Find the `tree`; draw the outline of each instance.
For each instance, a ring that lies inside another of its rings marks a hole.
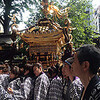
[[[44,0],[34,0],[34,7],[29,10],[30,11],[30,15],[29,16],[28,21],[24,22],[25,23],[27,27],[32,26],[34,26],[40,18],[44,18],[45,17],[42,10],[43,8],[42,4],[41,6],[42,1],[46,1]]]
[[[49,3],[49,0],[48,0],[48,4],[53,1],[54,2],[53,4],[59,8],[61,10],[67,8],[65,7],[70,7],[71,9],[69,10],[68,19],[69,17],[72,23],[71,22],[71,26],[76,29],[72,31],[73,41],[73,42],[75,46],[76,47],[80,46],[82,44],[88,43],[92,43],[92,35],[94,35],[93,32],[93,26],[90,25],[91,21],[89,20],[88,20],[91,13],[90,11],[89,13],[87,9],[92,9],[92,4],[90,4],[91,0],[51,0]],[[21,18],[22,16],[22,12],[26,11],[25,10],[25,8],[30,11],[30,17],[28,21],[24,23],[26,23],[29,27],[31,24],[31,26],[36,24],[36,23],[40,18],[44,18],[45,17],[42,11],[43,7],[43,5],[41,5],[41,2],[46,0],[33,0],[35,1],[31,0],[1,0],[0,3],[0,8],[2,8],[3,9],[0,15],[0,22],[3,26],[4,28],[4,32],[5,34],[9,33],[10,22],[11,20],[8,16],[8,15],[12,16],[13,14],[20,13]],[[56,18],[58,19],[53,21],[57,21],[63,28],[65,26],[64,21],[67,18],[65,17],[61,18]],[[53,17],[52,15],[48,15],[49,18],[53,19]],[[34,3],[34,8],[30,5],[33,5]],[[18,19],[17,17],[17,21],[18,23]],[[31,10],[30,8],[31,6]]]
[[[77,47],[81,45],[82,44],[93,43],[92,37],[94,34],[93,30],[94,26],[90,26],[92,25],[90,23],[94,20],[90,20],[90,15],[93,13],[89,11],[93,9],[92,7],[91,0],[70,0],[70,3],[69,1],[68,6],[72,7],[71,8],[69,15],[70,20],[71,18],[72,23],[72,27],[77,28],[72,32],[74,45]]]
[[[90,19],[90,15],[93,13],[89,11],[93,9],[92,6],[91,2],[93,1],[89,0],[58,0],[60,1],[56,0],[50,0],[54,2],[53,4],[59,8],[59,10],[65,9],[66,7],[70,7],[71,9],[69,11],[68,17],[71,21],[71,26],[76,29],[72,31],[73,41],[75,47],[77,47],[81,45],[81,44],[92,43],[93,43],[92,38],[93,34],[94,36],[93,27],[95,26],[91,26],[91,24],[90,23],[94,20],[88,20]],[[29,25],[35,24],[35,22],[39,20],[39,19],[44,17],[42,11],[42,6],[40,4],[41,0],[38,1],[40,2],[36,5],[37,7],[37,11],[35,12],[31,12],[31,13],[30,17],[31,16],[28,22]],[[58,19],[53,21],[57,21],[62,27],[65,27],[64,21],[66,18],[64,17],[62,18],[56,18]],[[48,17],[52,19],[53,17],[52,15],[48,15]],[[30,20],[31,18],[31,22]],[[49,3],[50,5],[50,2]]]
[[[11,16],[14,14],[20,14],[20,17],[22,17],[22,12],[26,11],[25,10],[25,7],[28,11],[30,7],[34,2],[31,0],[0,0],[0,7],[2,10],[0,13],[0,22],[2,25],[4,30],[4,34],[9,34],[9,31],[11,18],[8,17]],[[16,18],[17,22],[19,22],[18,17],[17,20]]]
[[[66,5],[67,6],[63,6],[62,8],[69,7],[71,8],[69,11],[68,17],[71,21],[71,26],[76,29],[72,31],[73,41],[74,45],[76,48],[82,45],[82,44],[93,43],[92,36],[93,38],[94,33],[93,31],[94,27],[95,26],[91,25],[91,23],[93,20],[94,19],[90,20],[90,15],[94,13],[90,12],[93,10],[92,4],[92,0],[67,0],[65,1]],[[62,21],[59,20],[59,22],[62,22]],[[59,24],[62,25],[61,23]]]

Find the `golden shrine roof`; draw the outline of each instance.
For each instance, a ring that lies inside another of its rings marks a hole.
[[[40,19],[37,24],[38,26],[33,27],[29,28],[27,32],[23,33],[22,32],[21,38],[27,43],[34,43],[32,44],[36,43],[41,44],[42,43],[47,44],[51,42],[57,42],[62,36],[64,39],[63,30],[60,26],[59,24],[52,22],[52,20],[45,18],[44,19]]]

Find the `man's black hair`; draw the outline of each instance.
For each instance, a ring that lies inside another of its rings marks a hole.
[[[42,64],[38,63],[37,63],[32,66],[35,66],[39,68],[41,67],[43,70]]]
[[[77,49],[76,48],[76,52],[78,52],[78,55],[77,56],[80,63],[81,64],[83,63],[81,62],[88,61],[90,65],[89,69],[90,67],[90,72],[94,73],[92,74],[97,74],[98,69],[100,66],[100,49],[95,47],[94,45],[90,44],[86,44],[81,47]]]

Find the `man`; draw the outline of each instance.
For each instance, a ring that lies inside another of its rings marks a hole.
[[[0,84],[2,81],[2,87],[3,85],[4,89],[7,89],[7,87],[9,83],[9,77],[8,72],[9,74],[8,68],[3,64],[4,65],[0,65]],[[3,83],[3,81],[4,81],[4,82]]]
[[[100,80],[98,76],[97,77],[97,72],[100,66],[100,49],[98,49],[94,46],[89,44],[85,44],[87,45],[84,45],[78,49],[77,49],[75,54],[74,55],[74,61],[72,65],[73,75],[74,73],[74,75],[79,77],[84,86],[83,92],[81,96],[81,100],[100,100]]]
[[[48,97],[47,100],[63,100],[63,98],[62,94],[63,90],[62,77],[62,69],[61,71],[62,67],[60,67],[57,73],[56,71],[55,74],[56,76],[52,78],[49,89],[48,93]]]
[[[23,89],[21,88],[23,88],[21,84],[21,80],[19,76],[20,72],[19,67],[17,66],[15,66],[11,69],[10,74],[10,82],[8,86],[7,91],[8,91],[10,95],[11,93],[13,97],[19,100],[25,100],[23,92]]]
[[[14,100],[12,96],[13,95],[10,95],[7,91],[7,87],[9,83],[9,75],[5,74],[4,74],[6,67],[6,65],[5,67],[3,63],[1,66],[0,64],[0,100],[9,99]]]
[[[31,64],[27,63],[25,66],[24,80],[22,84],[24,89],[24,94],[26,99],[24,100],[33,100],[33,91],[32,91],[34,87],[34,77],[35,75],[33,73],[33,68],[32,70],[33,64]]]
[[[53,78],[57,76],[58,73],[56,67],[54,66],[50,66],[52,67],[48,67],[47,75],[49,78],[50,82],[51,82]]]
[[[63,90],[64,88],[63,93],[64,100],[79,100],[80,98],[83,86],[79,78],[75,76],[73,76],[71,68],[72,62],[73,64],[74,59],[75,58],[71,57],[69,58],[63,62],[63,66],[64,64],[62,71],[63,76],[65,79],[65,83],[67,83],[62,85],[64,85]]]
[[[49,79],[45,73],[43,71],[42,65],[40,63],[36,63],[33,68],[33,71],[36,77],[34,91],[34,100],[45,100],[47,95],[48,88],[50,84]]]
[[[5,74],[7,72],[8,73],[8,69],[5,67],[8,67],[4,65],[0,65],[0,73],[1,71],[0,76],[0,100],[16,100],[14,99],[19,100],[25,100],[24,97],[18,94],[19,95],[15,95],[18,93],[15,94],[14,92],[12,95],[12,88],[8,88],[9,84],[9,82],[10,78],[8,74]],[[8,93],[8,91],[9,91],[9,92]]]

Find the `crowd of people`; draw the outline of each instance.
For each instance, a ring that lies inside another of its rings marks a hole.
[[[48,67],[46,72],[44,72],[43,67],[41,63],[34,63],[36,64],[31,63],[19,64],[18,66],[14,65],[12,65],[12,66],[5,62],[1,64],[0,65],[0,100],[100,100],[100,49],[95,47],[94,45],[87,44],[75,50],[74,54],[75,55],[67,59],[62,58],[62,65],[58,63],[56,65]]]

